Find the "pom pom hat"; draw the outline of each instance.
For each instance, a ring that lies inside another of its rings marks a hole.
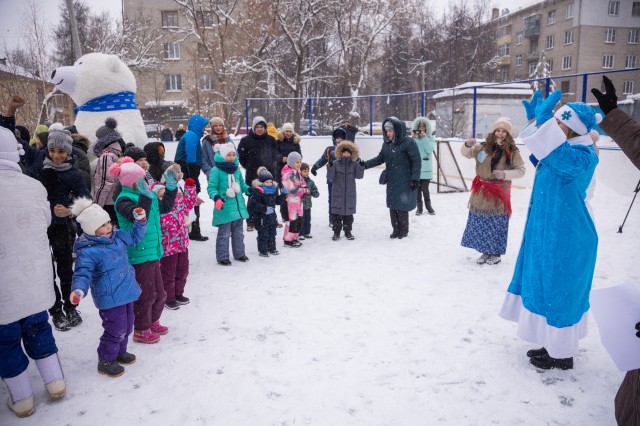
[[[262,167],[259,167],[257,173],[259,181],[262,183],[266,182],[268,180],[273,180],[273,177],[271,173],[264,166],[260,166]]]
[[[71,207],[72,214],[81,225],[83,232],[91,236],[95,236],[96,230],[111,220],[108,213],[98,205],[88,198],[81,197],[77,199]]]
[[[227,143],[223,144],[218,144],[214,145],[214,151],[219,152],[223,159],[226,158],[227,155],[232,152],[236,152],[234,145],[231,143]]]
[[[596,113],[594,109],[585,103],[567,103],[555,112],[554,117],[564,124],[569,128],[579,135],[585,135],[591,131],[596,124],[602,122],[602,114]]]
[[[18,142],[14,134],[9,130],[3,127],[0,127],[0,160],[7,160],[13,162],[18,163],[20,159],[20,155],[24,155],[25,153],[22,147]]]
[[[117,121],[112,118],[107,118],[105,121],[105,125],[100,127],[96,132],[96,136],[97,140],[93,150],[96,155],[99,155],[102,150],[117,141],[122,140],[122,136],[116,129],[117,125]]]
[[[493,131],[494,131],[499,128],[503,128],[504,129],[510,134],[512,134],[512,126],[511,119],[508,117],[501,117],[496,120],[496,121],[493,126]]]
[[[55,149],[61,149],[71,155],[73,151],[72,145],[73,141],[70,132],[63,130],[50,130],[48,134],[47,148],[48,150]]]
[[[133,189],[133,186],[139,177],[145,178],[145,171],[129,157],[124,157],[120,164],[115,163],[110,166],[107,173],[111,176],[117,177],[122,185]]]

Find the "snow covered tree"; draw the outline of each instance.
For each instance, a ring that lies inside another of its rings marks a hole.
[[[529,77],[531,79],[546,79],[551,77],[551,72],[549,69],[549,64],[546,58],[545,50],[542,50],[540,56],[539,60],[535,68]],[[533,90],[544,90],[546,87],[546,80],[534,80],[531,84]],[[553,79],[550,79],[550,92],[555,90],[556,85]]]

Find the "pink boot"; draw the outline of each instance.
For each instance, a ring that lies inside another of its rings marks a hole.
[[[154,333],[158,335],[166,335],[169,331],[168,327],[162,325],[160,325],[159,320],[153,323],[152,324],[150,330]]]
[[[133,335],[133,341],[135,342],[148,344],[152,344],[156,343],[160,340],[160,336],[152,331],[151,329],[147,329],[143,330],[136,330]]]

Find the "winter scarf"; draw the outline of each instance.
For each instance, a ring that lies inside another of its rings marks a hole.
[[[71,158],[68,160],[59,165],[56,165],[49,157],[45,157],[44,161],[43,162],[43,169],[52,169],[56,171],[57,172],[63,172],[69,170],[73,167],[73,161]]]
[[[472,194],[477,194],[482,196],[486,200],[493,197],[494,203],[497,207],[497,200],[502,201],[504,208],[504,213],[510,217],[512,212],[510,198],[511,180],[501,180],[489,181],[481,179],[478,175],[473,179],[471,190]]]
[[[502,156],[503,151],[505,152],[506,156],[506,164],[507,168],[511,169],[511,152],[509,148],[508,147],[504,148],[503,149],[503,145],[499,145],[500,149],[496,149],[492,156],[491,163],[491,171],[493,171],[498,164]]]
[[[226,161],[222,162],[217,162],[215,163],[217,168],[229,174],[233,174],[238,169],[238,165],[234,162],[235,163],[231,163],[229,162]]]
[[[276,187],[272,185],[270,186],[261,186],[261,187],[264,191],[265,194],[271,195],[275,194],[276,190]]]
[[[76,114],[80,111],[97,112],[133,109],[137,109],[137,105],[135,101],[135,93],[128,91],[124,91],[116,93],[104,95],[93,99],[80,106],[74,108],[74,114]]]

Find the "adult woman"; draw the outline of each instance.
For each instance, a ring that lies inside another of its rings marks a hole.
[[[419,149],[421,160],[420,185],[417,191],[417,210],[416,215],[420,216],[423,212],[423,195],[424,197],[424,206],[430,215],[434,215],[435,212],[431,205],[429,189],[429,185],[432,178],[432,156],[435,145],[435,140],[432,135],[431,125],[429,120],[424,117],[419,117],[412,123],[412,130],[414,134],[414,139]]]
[[[474,138],[468,139],[461,148],[461,152],[464,157],[476,159],[476,176],[472,184],[468,219],[462,240],[462,246],[475,249],[483,254],[477,260],[477,264],[498,264],[501,260],[500,256],[506,252],[509,220],[511,213],[510,195],[511,191],[511,180],[524,176],[526,169],[519,151],[511,134],[512,130],[511,120],[507,117],[501,117],[493,124],[493,132],[487,136],[485,143],[477,144]]]
[[[375,157],[363,163],[365,169],[380,165],[384,163],[386,168],[386,203],[390,211],[391,223],[393,231],[390,237],[400,239],[408,236],[409,227],[408,212],[416,208],[416,191],[419,185],[421,163],[419,150],[414,140],[407,136],[405,123],[394,117],[388,117],[383,122],[383,143],[380,153]]]
[[[225,127],[223,119],[219,117],[213,117],[210,121],[211,133],[204,136],[201,142],[202,156],[202,171],[204,172],[208,179],[212,168],[215,167],[215,155],[214,146],[218,144],[232,143],[235,146],[232,139],[228,134]]]

